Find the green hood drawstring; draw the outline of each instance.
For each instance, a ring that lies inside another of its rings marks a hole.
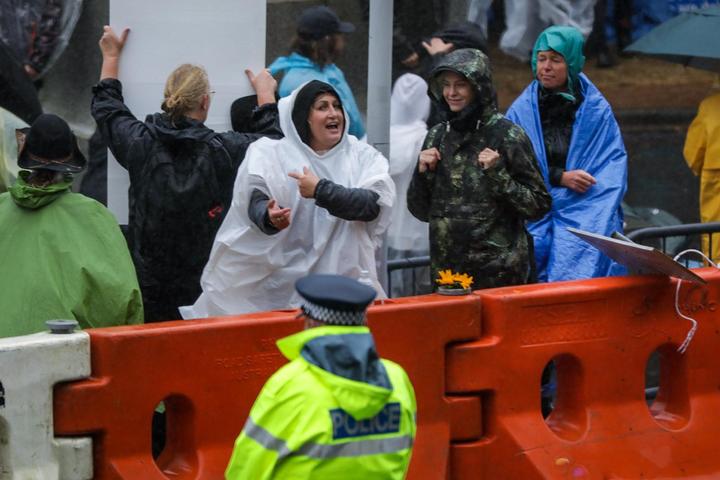
[[[537,58],[538,52],[543,51],[552,50],[563,56],[567,65],[568,75],[568,88],[569,92],[558,92],[558,94],[571,101],[576,102],[576,97],[577,89],[579,85],[579,75],[584,65],[585,58],[582,52],[584,40],[580,31],[573,27],[567,26],[551,26],[543,31],[539,36],[533,48],[531,63],[534,77],[537,78]]]

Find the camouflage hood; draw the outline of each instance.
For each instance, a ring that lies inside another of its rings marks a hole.
[[[492,74],[489,60],[487,56],[478,49],[457,49],[446,55],[436,66],[432,71],[429,86],[429,93],[432,98],[454,126],[470,120],[482,120],[483,122],[497,112],[497,105],[496,94],[492,81]],[[442,72],[447,70],[455,72],[467,78],[476,87],[476,96],[473,102],[461,112],[455,113],[451,112],[442,94],[442,87],[441,76]]]

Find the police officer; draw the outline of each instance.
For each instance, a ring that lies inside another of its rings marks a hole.
[[[373,289],[348,278],[335,275],[311,275],[297,281],[295,287],[303,300],[300,316],[305,319],[305,330],[277,341],[277,345],[290,362],[275,373],[263,387],[237,440],[226,473],[226,479],[315,478],[404,479],[409,464],[416,428],[415,422],[416,406],[413,388],[405,372],[399,365],[378,357],[373,338],[365,324],[365,311],[376,295]]]

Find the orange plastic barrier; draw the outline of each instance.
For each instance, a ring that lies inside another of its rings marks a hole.
[[[222,478],[235,438],[242,428],[255,397],[268,377],[286,361],[274,345],[276,339],[300,330],[303,325],[291,313],[275,312],[241,318],[227,318],[87,330],[91,338],[91,376],[88,380],[60,385],[54,391],[55,435],[93,435],[94,479],[209,479]],[[167,426],[167,445],[156,464],[151,455],[151,426],[154,409],[162,399],[166,403]]]
[[[720,478],[720,458],[715,454],[716,432],[720,430],[720,367],[720,320],[717,313],[720,291],[720,272],[713,269],[697,271],[709,281],[706,287],[684,284],[680,294],[682,310],[698,319],[699,328],[685,356],[676,351],[691,325],[674,314],[675,281],[664,277],[627,277],[493,289],[458,298],[430,296],[393,300],[370,308],[369,320],[381,356],[395,360],[406,369],[414,385],[418,402],[418,433],[408,479],[567,479]],[[221,479],[235,439],[256,396],[267,377],[286,361],[275,348],[275,340],[302,328],[291,311],[194,321],[91,330],[92,378],[58,386],[55,393],[55,435],[93,435],[96,479]],[[164,398],[168,412],[168,444],[156,465],[151,456],[151,420],[154,407]],[[557,396],[553,413],[543,420],[540,392],[542,369],[553,360],[557,371]],[[645,369],[653,351],[660,355],[660,389],[656,400],[648,407],[645,401]]]
[[[677,352],[691,324],[677,317],[674,309],[675,281],[662,277],[626,277],[498,289],[477,293],[482,301],[483,335],[476,341],[455,346],[448,351],[447,388],[450,393],[480,395],[483,410],[482,437],[451,445],[451,479],[573,479],[720,478],[720,458],[717,454],[717,433],[720,429],[720,361],[720,321],[717,310],[720,293],[720,274],[715,268],[698,271],[710,284],[706,287],[683,284],[680,299],[682,311],[699,321],[697,332],[685,356]],[[541,414],[540,384],[543,368],[554,359],[557,371],[557,397],[554,410],[545,421]],[[660,386],[657,398],[648,409],[644,396],[646,366],[653,351],[660,354]]]
[[[286,361],[275,347],[275,340],[301,329],[301,322],[294,320],[295,312],[271,312],[245,316],[88,330],[91,338],[92,376],[88,380],[60,385],[55,390],[55,435],[93,435],[95,479],[221,479],[235,439],[242,427],[254,400],[265,380]],[[480,424],[479,398],[472,396],[445,397],[445,356],[448,343],[478,338],[480,301],[478,297],[452,298],[429,296],[389,301],[371,308],[369,319],[381,356],[393,359],[405,367],[415,387],[419,407],[418,420],[419,426],[410,479],[446,479],[449,466],[451,439],[477,438]],[[168,419],[167,446],[155,464],[151,455],[151,421],[154,409],[161,400],[165,401]]]

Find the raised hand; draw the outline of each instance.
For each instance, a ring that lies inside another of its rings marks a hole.
[[[277,88],[277,82],[274,77],[270,74],[269,70],[267,68],[263,69],[256,75],[249,68],[244,71],[257,95],[258,99],[258,105],[261,105],[269,103],[275,103],[275,92]]]
[[[429,149],[421,151],[419,156],[418,167],[419,172],[422,173],[426,172],[427,170],[434,171],[436,167],[437,163],[441,158],[440,152],[434,147]]]
[[[499,162],[500,156],[498,152],[489,148],[486,148],[478,154],[478,163],[483,170],[490,168],[494,166]]]
[[[422,45],[428,53],[431,56],[439,54],[445,54],[450,52],[454,47],[454,43],[447,43],[438,37],[432,37],[429,43],[425,41],[422,42]]]
[[[118,37],[110,26],[106,25],[103,28],[103,33],[99,41],[99,45],[104,58],[119,58],[125,45],[128,35],[130,31],[129,28],[125,28],[119,37]]]

